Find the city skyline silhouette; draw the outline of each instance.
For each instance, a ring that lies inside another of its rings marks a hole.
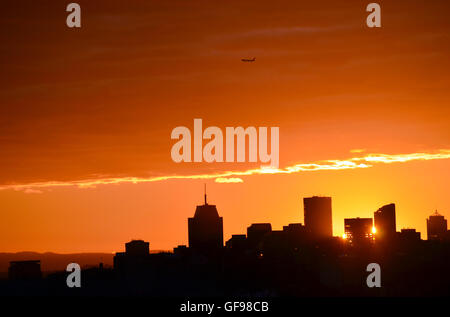
[[[342,226],[342,234],[337,235],[333,233],[333,229],[336,225],[332,219],[332,197],[320,196],[303,197],[303,213],[299,212],[299,214],[303,214],[303,222],[300,221],[301,217],[294,219],[296,221],[287,225],[300,225],[308,227],[309,232],[314,231],[318,237],[337,237],[347,239],[347,226],[346,221],[357,221],[366,219],[370,221],[369,227],[374,239],[383,240],[384,235],[393,235],[401,233],[404,230],[413,230],[424,240],[428,240],[437,239],[437,235],[429,231],[447,231],[447,229],[440,229],[443,227],[447,228],[447,221],[444,215],[442,215],[436,210],[428,215],[424,220],[426,223],[426,229],[422,236],[420,231],[416,230],[413,226],[399,227],[400,231],[397,231],[396,210],[396,203],[390,203],[386,204],[374,210],[372,218],[365,218],[358,215],[338,220],[338,226]],[[209,214],[213,216],[206,217],[207,227],[211,226],[211,219],[219,217],[216,205],[207,204],[206,182],[204,185],[204,205],[198,205],[193,218],[189,218],[189,228],[191,224],[199,215]],[[224,246],[226,242],[223,227],[222,217],[220,217],[220,231],[216,237],[216,243]],[[191,245],[195,239],[199,240],[188,231],[186,235],[185,245]],[[10,253],[33,252],[28,248],[17,252],[7,252]],[[229,238],[241,234],[234,232],[229,232]],[[166,249],[157,248],[157,251],[171,251],[173,247]],[[317,212],[321,214],[321,208],[326,212],[323,216],[317,217]],[[133,235],[129,237],[132,240],[139,240],[137,236]],[[179,241],[177,245],[183,245],[183,241]],[[272,232],[272,223],[264,222],[270,225]],[[441,232],[438,239],[442,239],[442,234]],[[67,252],[70,253],[84,253],[82,252]],[[383,214],[383,209],[385,214],[388,213],[385,217]],[[308,216],[309,213],[316,217]],[[46,250],[47,253],[53,250]],[[280,226],[284,228],[286,224]],[[6,253],[2,249],[0,252]],[[322,224],[327,223],[326,227]],[[250,225],[258,223],[250,223]]]
[[[0,294],[30,295],[37,291],[44,296],[57,292],[62,294],[97,295],[201,296],[208,294],[212,296],[279,296],[283,295],[292,296],[316,295],[323,296],[363,296],[448,295],[448,288],[443,286],[450,280],[450,275],[438,269],[450,264],[450,232],[445,218],[436,212],[427,218],[428,230],[428,240],[422,240],[419,232],[412,228],[396,231],[396,212],[394,203],[385,205],[374,211],[374,218],[344,218],[345,234],[341,237],[334,237],[331,231],[332,197],[307,197],[303,199],[306,223],[291,223],[284,226],[282,230],[273,230],[271,223],[252,223],[245,234],[237,233],[224,243],[223,234],[223,220],[216,205],[208,203],[205,189],[203,205],[198,205],[193,215],[186,220],[189,239],[188,244],[175,246],[172,252],[161,252],[151,253],[151,241],[133,239],[125,243],[125,252],[115,252],[112,267],[105,266],[103,260],[95,266],[86,267],[82,270],[84,287],[76,291],[65,286],[65,271],[55,272],[42,272],[40,258],[9,262],[8,280],[0,279]],[[382,266],[383,286],[379,288],[370,288],[365,283],[366,267],[370,262]],[[411,274],[421,274],[424,278],[407,278]],[[431,267],[438,268],[434,272]]]

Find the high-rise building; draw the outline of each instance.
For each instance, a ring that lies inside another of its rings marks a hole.
[[[331,197],[321,197],[313,196],[315,197],[303,198],[304,208],[304,219],[306,230],[314,237],[319,238],[323,238],[332,237],[332,212]]]
[[[364,243],[373,242],[373,222],[372,218],[357,218],[350,218],[344,219],[345,232],[344,235],[345,240],[351,244],[355,245],[359,245]]]
[[[374,212],[374,225],[376,229],[376,240],[381,241],[387,241],[393,239],[396,235],[396,221],[395,204],[391,203],[380,208]]]
[[[436,211],[436,212],[427,219],[427,239],[430,240],[442,240],[444,239],[447,232],[447,220],[441,215]]]
[[[197,206],[194,217],[188,219],[188,228],[189,248],[202,252],[214,251],[223,247],[223,218],[219,216],[217,209],[215,205],[210,205],[207,203],[206,192],[205,193],[205,201],[204,205]]]

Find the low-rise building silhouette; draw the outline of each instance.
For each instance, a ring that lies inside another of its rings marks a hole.
[[[133,240],[129,242],[125,244],[125,250],[126,255],[133,256],[144,256],[150,254],[149,243],[142,240]]]
[[[421,239],[421,233],[416,231],[416,229],[408,228],[406,229],[401,229],[401,231],[398,236],[401,241],[409,241],[407,242],[416,241],[420,241]]]
[[[189,250],[186,245],[179,245],[176,247],[174,247],[173,252],[176,255],[184,256],[188,254]]]
[[[247,233],[248,247],[251,248],[260,249],[263,241],[264,237],[272,232],[272,227],[270,223],[256,223],[254,224],[250,224],[252,225],[247,228]]]
[[[228,249],[237,250],[243,250],[247,248],[247,238],[245,234],[235,234],[226,242],[226,246]]]
[[[11,261],[8,271],[8,277],[10,280],[33,279],[39,279],[42,277],[41,266],[40,260],[29,260],[25,261]]]
[[[149,243],[142,240],[133,240],[125,244],[125,252],[117,252],[113,259],[114,263],[114,269],[118,275],[124,276],[129,275],[136,275],[141,273],[146,270],[150,262],[150,254]]]

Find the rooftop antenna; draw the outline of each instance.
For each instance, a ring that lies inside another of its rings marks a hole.
[[[205,205],[207,205],[207,201],[206,186],[206,182],[204,185],[204,199]]]

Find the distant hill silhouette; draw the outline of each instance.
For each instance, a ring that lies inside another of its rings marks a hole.
[[[105,267],[113,267],[113,253],[83,253],[61,254],[50,252],[41,253],[35,252],[26,252],[8,253],[0,252],[0,278],[6,278],[10,261],[39,260],[41,260],[41,268],[42,272],[66,271],[65,270],[68,264],[74,262],[79,264],[83,268],[98,266],[101,261]],[[151,250],[151,253],[168,252],[163,250]]]
[[[81,267],[85,267],[98,266],[99,262],[103,262],[105,266],[113,266],[113,253],[84,253],[64,254],[60,254],[48,252],[44,253],[30,252],[19,252],[17,253],[0,253],[0,273],[4,273],[8,271],[9,263],[11,261],[34,260],[41,260],[41,270],[44,272],[61,271],[65,270],[68,264],[74,262],[80,264]],[[2,274],[0,277],[2,277],[6,274]]]

